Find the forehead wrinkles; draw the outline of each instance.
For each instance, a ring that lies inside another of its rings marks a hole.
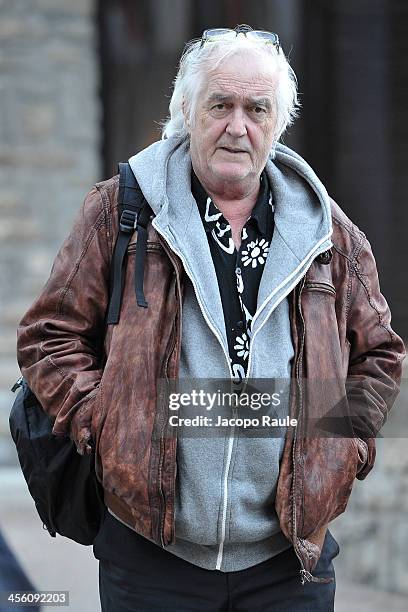
[[[205,89],[205,96],[207,99],[213,94],[217,92],[239,99],[264,97],[272,98],[276,82],[276,78],[273,75],[265,73],[248,77],[237,75],[224,75],[214,74],[209,76]]]

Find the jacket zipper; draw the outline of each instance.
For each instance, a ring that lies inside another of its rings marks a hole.
[[[162,471],[164,459],[164,432],[166,428],[166,417],[168,417],[167,410],[162,426],[160,434],[160,438],[158,470],[158,474],[159,492],[161,505],[159,513],[159,534],[161,545],[164,549],[165,546],[164,537],[164,528],[166,505],[166,501],[162,484]],[[165,360],[164,371],[167,384],[169,380],[168,375],[168,364],[176,342],[176,337],[175,324],[174,324],[170,349]]]
[[[302,324],[302,333],[299,351],[295,368],[296,380],[299,393],[299,402],[300,400],[298,415],[297,414],[298,422],[292,449],[293,469],[292,496],[293,503],[292,510],[293,536],[293,544],[295,552],[301,564],[300,576],[302,585],[304,585],[307,578],[307,572],[304,566],[297,544],[297,527],[296,504],[296,490],[297,470],[296,455],[298,435],[299,431],[298,430],[302,415],[302,393],[300,379],[300,370],[302,358],[305,334],[305,328],[303,316],[301,308],[301,294],[306,281],[304,276],[299,290],[298,299],[296,305],[299,311],[300,317]]]
[[[164,458],[164,432],[166,428],[166,418],[165,416],[160,435],[158,471],[158,480],[160,501],[160,505],[158,526],[160,542],[162,547],[165,548],[164,527],[165,520],[166,502],[162,482],[162,473]],[[173,265],[174,271],[176,278],[176,286],[178,290],[179,321],[180,333],[181,336],[181,292],[180,279],[178,275],[178,269],[177,262],[173,259],[172,252],[164,243],[163,246],[157,245],[158,250],[163,248]],[[164,372],[167,384],[169,382],[168,373],[168,366],[170,358],[175,346],[177,338],[176,328],[177,312],[172,333],[172,338],[170,343],[170,347],[167,354],[164,365]]]
[[[304,585],[306,581],[309,582],[325,583],[333,581],[332,579],[322,578],[318,578],[314,576],[308,571],[305,568],[297,542],[297,522],[296,505],[297,471],[296,455],[299,423],[302,424],[303,407],[302,386],[300,378],[305,336],[305,323],[302,311],[301,302],[301,294],[306,284],[306,274],[299,289],[297,304],[300,317],[302,329],[300,348],[296,365],[296,379],[299,392],[299,401],[298,422],[292,450],[293,466],[292,498],[293,502],[292,511],[293,533],[293,544],[295,553],[299,560],[301,566],[300,573],[301,584]]]

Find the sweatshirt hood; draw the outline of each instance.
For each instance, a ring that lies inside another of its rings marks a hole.
[[[305,160],[294,151],[278,142],[272,150],[265,167],[270,183],[273,195],[275,229],[290,248],[296,258],[302,261],[311,242],[327,241],[331,243],[329,239],[332,233],[331,211],[329,197],[325,187]],[[168,227],[170,219],[180,218],[179,211],[173,210],[179,207],[180,195],[186,206],[184,210],[184,220],[191,215],[191,207],[196,205],[191,193],[191,162],[188,140],[172,137],[154,143],[129,159],[130,165],[145,197],[156,216],[160,226]],[[172,200],[175,195],[178,200]]]

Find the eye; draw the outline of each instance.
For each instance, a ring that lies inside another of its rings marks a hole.
[[[225,106],[225,104],[223,103],[219,103],[215,105],[211,108],[214,110],[224,110]]]
[[[255,106],[253,109],[254,113],[259,115],[263,113],[266,113],[266,109],[263,107],[259,106]]]

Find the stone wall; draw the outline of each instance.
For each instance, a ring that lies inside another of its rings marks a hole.
[[[0,239],[1,243],[0,278],[0,439],[0,463],[12,461],[14,457],[7,442],[8,430],[7,421],[11,395],[9,389],[19,373],[15,358],[15,329],[18,321],[46,281],[55,254],[70,226],[75,212],[93,183],[100,178],[100,102],[98,94],[98,64],[94,0],[0,0]]]

